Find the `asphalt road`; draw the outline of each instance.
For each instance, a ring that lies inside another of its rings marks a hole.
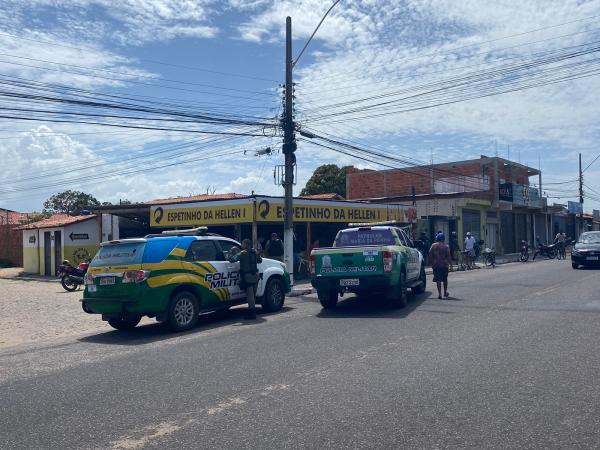
[[[254,325],[241,320],[242,310],[203,317],[198,328],[184,334],[171,335],[156,325],[147,325],[131,333],[107,331],[41,344],[21,345],[0,351],[0,448],[15,448],[278,448],[476,448],[600,448],[600,270],[572,270],[569,261],[545,261],[451,274],[451,300],[437,300],[431,285],[404,310],[394,310],[348,297],[332,312],[323,312],[314,297],[289,299],[285,311],[261,317]]]

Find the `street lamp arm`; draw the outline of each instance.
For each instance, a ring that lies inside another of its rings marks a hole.
[[[292,64],[292,68],[295,67],[295,66],[307,47],[325,19],[330,12],[340,1],[341,0],[335,0],[331,7],[329,8],[317,26],[304,46],[296,59]]]

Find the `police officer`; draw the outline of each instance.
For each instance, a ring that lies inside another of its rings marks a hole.
[[[245,317],[250,320],[256,319],[255,304],[255,296],[258,283],[260,279],[260,275],[257,265],[262,262],[262,258],[252,246],[251,239],[244,239],[242,242],[242,251],[230,257],[230,262],[240,262],[240,287],[245,290],[248,304],[248,311]]]

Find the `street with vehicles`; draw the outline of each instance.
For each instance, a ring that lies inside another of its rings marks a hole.
[[[0,439],[7,448],[95,448],[169,448],[173,447],[238,448],[359,447],[384,448],[598,448],[599,386],[595,381],[600,359],[597,351],[600,278],[596,270],[572,270],[568,263],[555,260],[501,265],[495,269],[451,273],[452,298],[438,301],[429,291],[415,296],[403,310],[345,294],[335,310],[323,310],[315,294],[289,299],[281,312],[260,314],[256,323],[243,320],[243,308],[201,316],[198,326],[184,333],[171,334],[160,324],[145,321],[133,331],[112,331],[80,311],[76,293],[65,293],[57,283],[0,279],[0,289],[14,295],[16,306],[24,296],[42,304],[48,295],[69,299],[72,316],[86,320],[79,330],[0,348],[0,401],[10,413],[0,417]],[[29,303],[31,321],[49,319],[35,316],[35,301]]]

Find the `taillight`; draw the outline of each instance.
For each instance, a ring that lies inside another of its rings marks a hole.
[[[150,271],[142,270],[138,270],[134,271],[127,271],[123,273],[123,279],[122,283],[139,283],[145,281],[149,277]]]
[[[382,253],[383,265],[383,271],[386,272],[391,272],[393,267],[393,256],[391,252],[387,251],[383,251]]]
[[[315,257],[314,255],[310,255],[309,262],[309,267],[311,276],[314,276],[316,273],[316,266]]]
[[[90,273],[86,273],[84,277],[84,284],[87,285],[93,285],[94,283],[94,276]]]

